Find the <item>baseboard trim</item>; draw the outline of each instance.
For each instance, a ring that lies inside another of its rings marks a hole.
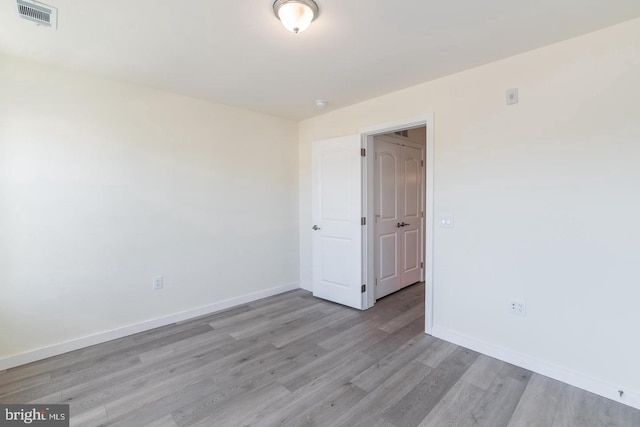
[[[298,282],[286,285],[272,288],[246,295],[229,299],[215,303],[180,312],[115,329],[71,340],[61,343],[28,351],[23,353],[0,358],[0,371],[30,363],[116,339],[194,318],[210,314],[240,305],[300,288]]]
[[[624,389],[624,393],[621,397],[619,393],[620,388],[605,382],[577,372],[527,356],[481,340],[476,339],[446,328],[433,326],[433,336],[506,362],[529,370],[587,391],[634,408],[640,409],[640,392]]]

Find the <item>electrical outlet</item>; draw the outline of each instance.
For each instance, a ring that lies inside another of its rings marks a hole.
[[[152,281],[154,290],[159,290],[163,288],[163,277],[161,276],[154,276]]]
[[[526,316],[526,304],[524,301],[518,300],[512,300],[510,303],[510,309],[513,314],[521,316]]]

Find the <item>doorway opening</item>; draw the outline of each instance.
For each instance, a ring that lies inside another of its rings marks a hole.
[[[374,156],[374,186],[373,193],[375,214],[371,221],[371,225],[374,229],[374,266],[375,272],[374,297],[376,301],[383,297],[424,280],[424,240],[423,236],[424,202],[424,154],[426,146],[426,126],[374,136],[374,152],[369,154]]]
[[[425,332],[431,335],[433,326],[433,233],[434,229],[433,186],[433,114],[418,119],[382,125],[361,132],[362,146],[366,154],[363,165],[363,211],[372,225],[363,229],[363,277],[368,285],[363,296],[363,305],[366,309],[374,306],[377,299],[417,282],[425,282]]]

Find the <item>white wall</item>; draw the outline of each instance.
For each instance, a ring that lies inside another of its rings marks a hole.
[[[298,283],[298,203],[297,126],[295,122],[172,94],[0,56],[0,360],[41,348],[249,295],[260,294]],[[164,289],[158,292],[151,289],[153,275],[164,275]]]
[[[300,123],[300,199],[301,285],[311,289],[310,239],[311,141],[357,133],[362,129],[434,112],[435,116],[435,212],[455,214],[455,229],[435,228],[435,324],[438,335],[497,355],[617,399],[617,390],[625,390],[624,403],[640,406],[640,342],[638,338],[640,290],[640,224],[640,19],[400,91]],[[528,317],[516,317],[507,310],[511,297],[526,300]],[[520,104],[505,106],[505,89],[519,87]]]

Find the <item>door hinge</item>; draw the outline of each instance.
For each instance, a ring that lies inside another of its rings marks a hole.
[[[366,217],[362,217],[361,220],[361,225],[364,225],[362,226],[366,225]]]
[[[421,160],[421,167],[424,167],[424,160]]]
[[[421,262],[420,267],[423,268],[424,268],[424,264],[425,263]]]
[[[421,217],[424,218],[424,211],[421,212]]]
[[[365,293],[366,291],[366,286],[364,283],[361,287],[361,293]]]
[[[366,150],[365,148],[361,148],[361,157],[366,157]]]

